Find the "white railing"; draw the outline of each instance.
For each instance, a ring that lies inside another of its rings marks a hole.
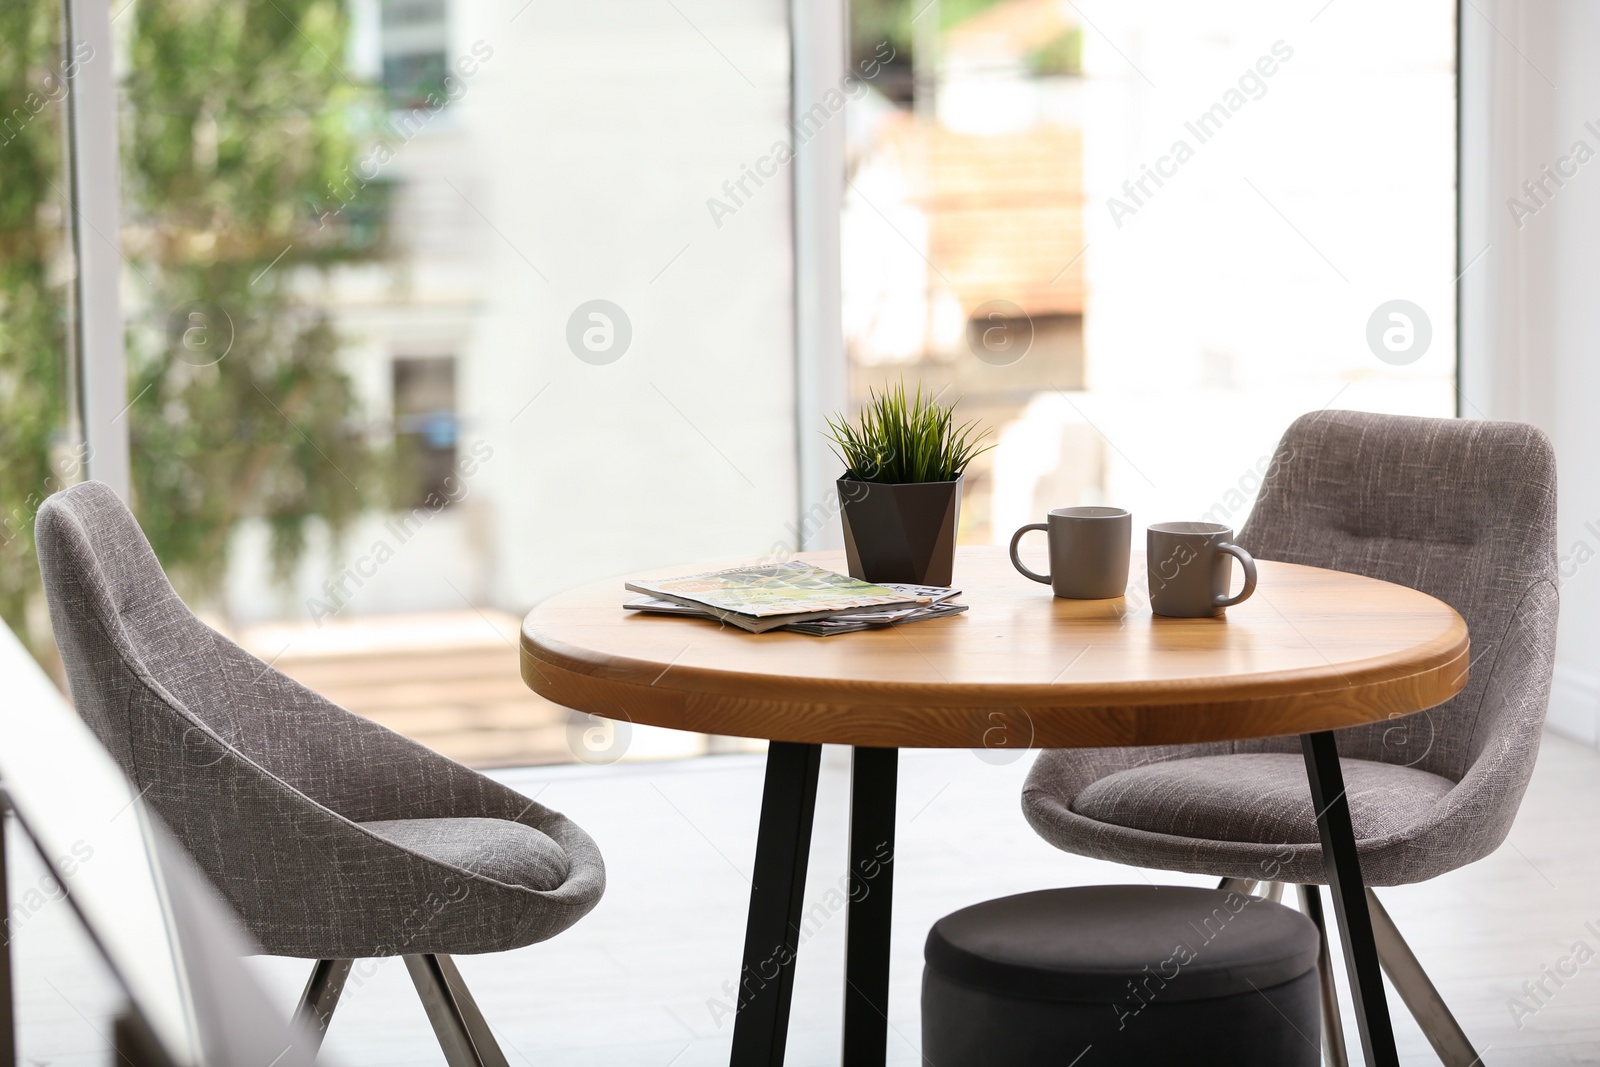
[[[314,1061],[239,962],[252,949],[234,918],[143,803],[143,799],[11,631],[0,623],[0,781],[13,816],[51,871],[54,895],[69,904],[127,995],[129,1010],[117,1025],[120,1058],[136,1066],[205,1067],[310,1064]],[[9,940],[26,920],[30,896],[8,893],[0,860],[0,901],[7,925],[0,946],[0,1015],[0,1067],[16,1063]],[[3,853],[5,821],[0,821],[0,857]]]

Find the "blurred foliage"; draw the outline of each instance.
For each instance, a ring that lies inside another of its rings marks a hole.
[[[890,70],[903,70],[909,74],[913,54],[912,41],[912,18],[916,13],[912,0],[850,0],[850,48],[855,71],[864,69],[861,64],[871,62],[880,43],[887,41],[893,46],[897,58],[888,66]]]
[[[122,84],[123,228],[134,508],[161,561],[185,597],[214,602],[220,591],[231,536],[242,518],[261,518],[270,529],[274,575],[283,579],[303,552],[311,525],[323,519],[337,536],[359,512],[388,500],[390,454],[372,443],[352,382],[339,364],[339,338],[325,314],[304,297],[311,270],[380,255],[388,188],[361,152],[378,126],[379,96],[340,71],[348,27],[341,0],[139,0],[127,8],[128,67]],[[0,498],[11,539],[1,551],[0,612],[19,631],[38,580],[29,535],[37,499],[60,485],[51,451],[63,438],[67,287],[49,281],[70,273],[62,268],[64,99],[43,109],[0,154],[0,428],[4,459]],[[57,0],[7,0],[0,9],[0,109],[9,114],[61,62]]]
[[[305,269],[382,254],[369,222],[386,189],[367,180],[376,170],[360,158],[361,132],[378,115],[375,91],[348,78],[338,66],[349,30],[339,0],[236,0],[222,5],[189,0],[139,0],[132,10],[131,64],[123,91],[129,112],[124,143],[128,246],[144,305],[144,329],[130,330],[130,408],[137,513],[160,558],[183,592],[201,599],[215,594],[225,571],[228,539],[240,518],[260,517],[270,528],[273,572],[282,579],[302,554],[310,521],[321,517],[337,535],[359,512],[386,498],[383,458],[369,443],[352,382],[339,366],[339,340],[325,315],[295,295]]]
[[[852,61],[858,71],[874,60],[877,47],[886,40],[895,50],[895,59],[884,65],[885,73],[874,82],[889,97],[903,103],[910,101],[911,75],[915,52],[915,20],[937,17],[941,31],[945,30],[1004,0],[850,0],[850,42]],[[930,10],[937,4],[937,12]]]
[[[0,4],[0,515],[0,616],[26,640],[44,626],[36,606],[29,626],[29,605],[39,605],[40,581],[33,550],[32,519],[40,499],[74,479],[76,464],[65,450],[66,392],[64,351],[68,342],[67,216],[64,195],[68,186],[61,147],[66,125],[59,4],[42,0],[7,0]]]
[[[861,59],[870,58],[877,44],[886,40],[909,62],[914,50],[914,20],[931,16],[938,18],[941,30],[946,30],[1005,0],[850,0],[851,46]],[[937,4],[937,14],[928,11]]]
[[[1064,31],[1048,42],[1029,57],[1029,64],[1034,73],[1041,76],[1076,76],[1082,74],[1082,54],[1083,36],[1080,28],[1073,27]]]

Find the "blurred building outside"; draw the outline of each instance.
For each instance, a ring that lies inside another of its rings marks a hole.
[[[1056,507],[1108,503],[1132,509],[1137,524],[1203,516],[1237,526],[1247,515],[1280,433],[1297,414],[1331,405],[1446,417],[1454,413],[1454,186],[1452,13],[1448,4],[1421,4],[1387,19],[1381,35],[1357,13],[1324,23],[1260,3],[1197,6],[1166,0],[1086,6],[1062,0],[1008,0],[947,28],[940,42],[933,107],[865,100],[858,106],[844,221],[846,330],[854,399],[901,376],[962,398],[962,411],[995,427],[997,448],[973,465],[962,516],[964,542],[1005,544],[1014,529]],[[1431,315],[1431,349],[1414,366],[1390,368],[1365,343],[1366,318],[1381,301],[1413,298]],[[1194,162],[1173,163],[1177,141],[1188,143]]]

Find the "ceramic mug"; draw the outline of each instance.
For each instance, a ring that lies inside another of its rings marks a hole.
[[[1228,607],[1244,602],[1255,590],[1258,578],[1255,562],[1247,551],[1233,542],[1234,532],[1225,525],[1201,522],[1170,522],[1149,526],[1147,533],[1147,565],[1151,611],[1157,615],[1188,618],[1221,616]],[[1238,595],[1229,597],[1232,559],[1238,559],[1244,571],[1244,585]]]
[[[1124,596],[1127,586],[1131,540],[1131,514],[1125,509],[1101,506],[1058,508],[1049,512],[1045,523],[1031,523],[1017,530],[1010,543],[1010,557],[1018,571],[1034,581],[1050,585],[1055,596],[1070,599],[1109,599]],[[1024,566],[1019,557],[1018,546],[1023,534],[1034,530],[1047,531],[1050,573],[1041,575]]]

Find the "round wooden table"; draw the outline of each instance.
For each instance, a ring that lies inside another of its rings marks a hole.
[[[902,747],[1102,747],[1300,735],[1369,1063],[1397,1063],[1333,735],[1333,729],[1394,718],[1439,705],[1463,688],[1468,671],[1467,625],[1451,607],[1419,591],[1341,572],[1261,560],[1257,594],[1218,619],[1153,617],[1144,594],[1144,560],[1134,558],[1128,595],[1111,601],[1068,601],[1016,573],[1002,548],[960,548],[954,578],[971,610],[961,615],[886,629],[824,638],[781,632],[756,635],[705,620],[624,611],[624,578],[610,579],[550,598],[526,617],[521,638],[522,675],[532,689],[556,703],[601,716],[664,727],[770,740],[734,1042],[734,1063],[781,1064],[822,743],[853,745],[850,874],[870,886],[850,895],[844,1063],[884,1062],[897,750]],[[801,558],[844,572],[843,553],[811,553]],[[677,568],[682,575],[735,563]]]

